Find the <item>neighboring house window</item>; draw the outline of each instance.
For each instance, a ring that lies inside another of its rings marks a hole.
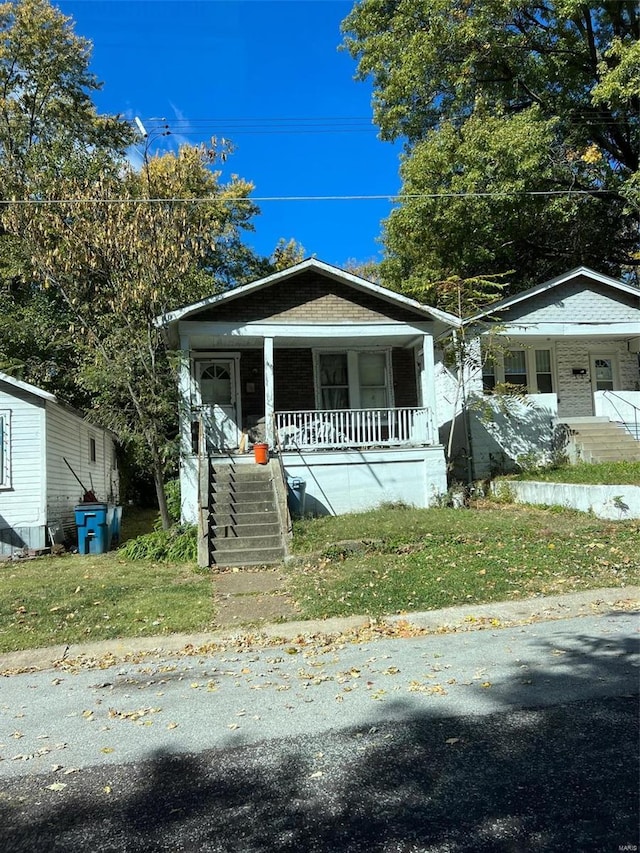
[[[526,354],[524,350],[508,350],[504,356],[504,381],[508,384],[518,386],[522,386],[526,389],[528,384],[527,381],[527,375]]]
[[[10,410],[0,411],[0,488],[9,488],[11,485],[11,470],[10,435],[11,431],[10,418]]]
[[[487,393],[492,392],[496,384],[496,380],[495,365],[493,360],[487,357],[484,361],[482,371],[483,390]]]
[[[349,350],[338,352],[317,352],[316,357],[316,384],[318,404],[320,408],[329,410],[370,408],[375,409],[386,408],[391,405],[389,354],[388,350],[366,351]]]
[[[504,353],[496,353],[484,361],[482,375],[484,393],[491,393],[497,385],[505,383],[514,386],[519,386],[528,393],[554,393],[551,349],[507,349]]]
[[[97,458],[96,447],[96,439],[93,437],[89,437],[89,460],[91,463],[95,463]]]
[[[544,350],[535,350],[536,385],[538,393],[553,393],[553,385],[551,365],[551,351],[546,349]]]

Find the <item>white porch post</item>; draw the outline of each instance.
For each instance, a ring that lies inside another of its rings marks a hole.
[[[274,341],[272,337],[264,337],[264,370],[265,392],[265,431],[266,441],[271,448],[275,445],[274,422]]]
[[[180,357],[178,383],[179,387],[179,403],[180,409],[179,413],[180,433],[180,451],[183,458],[192,453],[192,435],[191,431],[192,405],[190,366],[190,343],[188,335],[180,335]]]
[[[433,339],[431,335],[424,335],[422,350],[423,354],[422,363],[422,368],[420,372],[420,382],[422,401],[422,405],[428,409],[427,428],[427,441],[437,443],[436,408],[435,377],[435,368]]]

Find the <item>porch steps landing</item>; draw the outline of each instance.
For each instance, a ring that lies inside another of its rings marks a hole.
[[[272,465],[238,463],[233,460],[211,458],[208,465],[206,519],[207,534],[206,539],[208,565],[212,567],[234,567],[277,564],[283,561],[286,555],[286,548],[273,480],[274,472]]]
[[[634,439],[624,426],[605,417],[584,417],[580,418],[557,418],[558,424],[566,425],[569,431],[569,454],[572,459],[588,462],[627,461],[640,461],[640,442]]]

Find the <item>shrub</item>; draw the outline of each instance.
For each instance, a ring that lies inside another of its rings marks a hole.
[[[165,492],[167,504],[167,510],[172,521],[177,524],[180,522],[181,514],[181,501],[180,482],[178,478],[165,483]]]
[[[153,532],[128,541],[117,552],[126,560],[148,560],[172,562],[197,562],[197,527],[193,525],[174,525],[168,530],[164,530],[157,524]]]

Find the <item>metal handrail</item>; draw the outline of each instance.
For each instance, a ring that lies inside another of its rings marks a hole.
[[[630,401],[610,390],[603,390],[603,397],[609,400],[614,397],[622,401],[625,405],[630,407],[633,411],[634,415],[634,432],[629,431],[636,440],[640,440],[639,425],[639,420],[640,408]],[[614,410],[620,416],[621,422],[626,428],[628,422],[626,420],[622,415],[615,403],[612,400],[612,406]]]

